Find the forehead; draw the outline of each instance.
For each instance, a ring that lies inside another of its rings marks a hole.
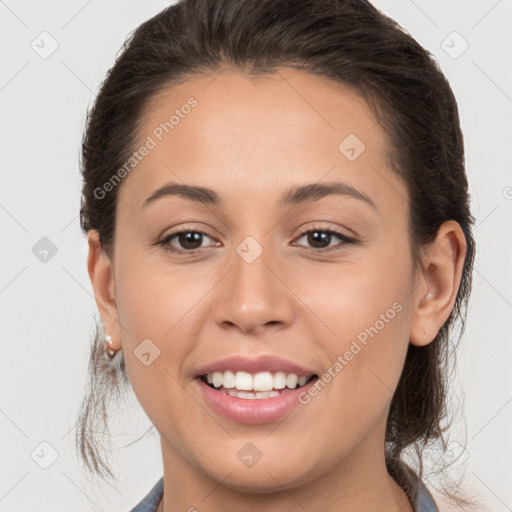
[[[381,168],[386,165],[386,137],[368,105],[360,95],[342,84],[297,70],[279,69],[276,74],[252,78],[240,72],[225,70],[216,74],[198,75],[163,90],[150,99],[139,124],[136,148],[151,147],[130,171],[121,193],[131,205],[140,207],[149,193],[169,180],[235,191],[240,186],[247,190],[264,193],[292,183],[318,181],[325,177],[359,183],[370,192],[382,186],[382,181],[371,168]]]

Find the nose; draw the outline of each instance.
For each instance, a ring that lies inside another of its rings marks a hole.
[[[284,328],[292,323],[294,314],[293,297],[284,272],[270,249],[266,248],[254,261],[246,260],[236,252],[232,258],[233,264],[232,268],[223,281],[219,289],[214,315],[218,325],[225,329],[230,328],[239,330],[244,333],[258,334],[270,329],[276,330]]]

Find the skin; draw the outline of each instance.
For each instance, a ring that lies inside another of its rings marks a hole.
[[[365,101],[350,89],[291,68],[255,80],[227,68],[217,75],[198,75],[155,96],[141,123],[138,148],[156,127],[193,95],[199,103],[125,178],[119,190],[113,259],[102,251],[95,231],[89,232],[89,273],[100,313],[115,350],[123,349],[131,384],[140,403],[160,434],[164,469],[164,497],[158,511],[172,512],[180,510],[291,512],[297,510],[364,510],[413,511],[404,492],[388,474],[384,462],[384,438],[387,413],[403,367],[408,344],[425,345],[432,341],[452,310],[460,280],[466,247],[460,226],[452,220],[442,225],[434,242],[423,250],[421,266],[413,263],[407,229],[408,209],[406,185],[386,164],[387,137]],[[397,302],[402,308],[307,405],[299,405],[284,420],[261,425],[242,425],[218,415],[207,407],[192,380],[198,367],[229,355],[276,355],[316,370],[318,376],[332,367],[338,356],[346,352],[357,335],[374,324]],[[370,197],[376,207],[348,195],[331,195],[291,207],[277,204],[283,192],[295,185],[343,181]],[[156,189],[170,181],[211,188],[222,198],[222,206],[206,205],[178,196],[166,196],[143,208],[142,204]],[[181,230],[209,232],[202,239],[202,248],[192,256],[177,236],[168,244],[184,253],[174,253],[157,244],[164,236]],[[338,248],[322,254],[320,243],[300,233],[311,230],[336,230],[357,240],[349,245],[333,235],[327,245]],[[349,161],[337,147],[350,134],[355,134],[367,147],[355,161]],[[145,367],[133,352],[147,337],[160,349],[160,356]],[[235,250],[248,235],[255,239],[264,252],[249,264]],[[247,442],[254,443],[263,457],[248,469],[236,455]]]

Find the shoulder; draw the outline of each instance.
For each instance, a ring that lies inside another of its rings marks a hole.
[[[435,502],[438,508],[439,512],[460,512],[464,510],[464,509],[457,506],[452,503],[449,502],[445,499],[439,496],[435,496]]]
[[[163,482],[163,475],[155,484],[148,493],[130,512],[156,512],[163,495],[163,491],[164,487]]]

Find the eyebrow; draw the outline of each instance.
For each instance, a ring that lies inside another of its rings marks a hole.
[[[335,182],[319,183],[315,183],[293,187],[284,193],[278,204],[283,207],[318,200],[329,195],[336,194],[355,198],[366,203],[376,210],[378,210],[377,206],[370,197],[347,183],[336,181]],[[205,187],[188,185],[170,182],[155,190],[143,203],[142,209],[161,198],[169,196],[178,196],[204,204],[216,206],[222,205],[222,201],[219,195],[213,190]]]

